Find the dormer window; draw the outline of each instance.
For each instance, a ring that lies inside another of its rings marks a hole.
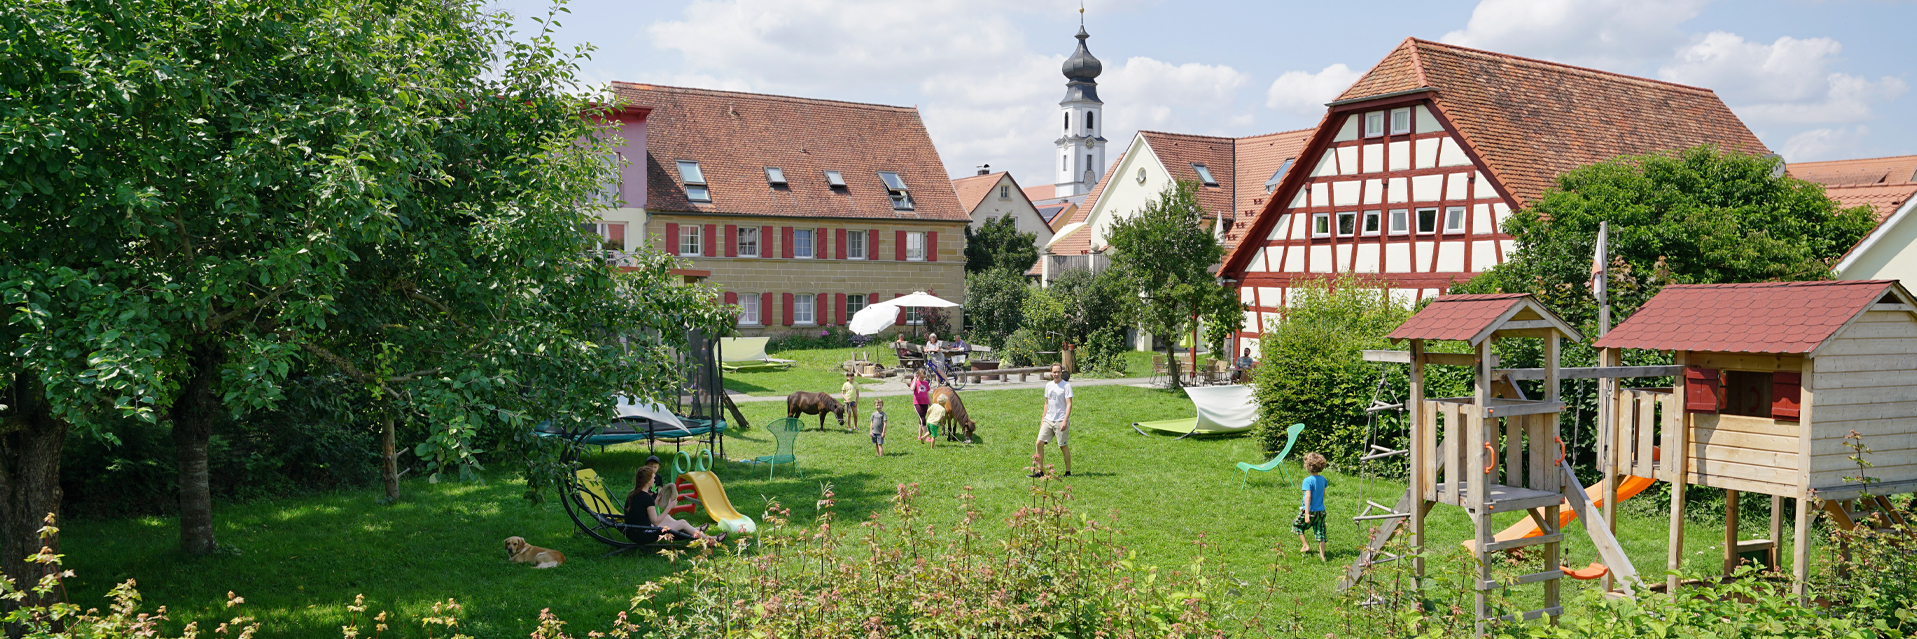
[[[1395,109],[1390,112],[1390,133],[1395,135],[1411,133],[1411,109],[1407,108]]]
[[[896,172],[880,171],[878,173],[887,188],[895,210],[913,210],[913,205],[909,195],[908,188]]]
[[[1206,186],[1218,186],[1219,184],[1213,176],[1206,165],[1201,163],[1193,163],[1192,166],[1199,178],[1202,184]]]
[[[787,186],[787,181],[781,168],[775,167],[766,167],[764,168],[769,185],[774,186]]]
[[[1372,112],[1365,114],[1365,137],[1379,137],[1385,135],[1385,113],[1381,111],[1379,112]]]
[[[690,201],[699,202],[711,202],[709,190],[699,163],[695,161],[681,161],[676,162],[687,197]]]
[[[1276,188],[1282,181],[1287,171],[1293,165],[1295,158],[1287,158],[1268,180],[1264,184],[1264,189],[1267,194],[1274,192]]]
[[[824,172],[829,187],[836,188],[846,188],[846,183],[841,172],[828,170]]]

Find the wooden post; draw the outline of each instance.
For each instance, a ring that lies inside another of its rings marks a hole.
[[[1724,569],[1724,575],[1728,577],[1734,574],[1739,562],[1737,547],[1739,536],[1739,491],[1726,489],[1725,495]]]
[[[1562,579],[1548,579],[1544,584],[1545,595],[1544,608],[1549,609],[1559,607]],[[1544,571],[1558,570],[1561,565],[1561,542],[1550,542],[1545,545]],[[1552,505],[1544,509],[1545,515],[1544,520],[1550,527],[1549,534],[1562,533],[1560,505]],[[1551,615],[1548,622],[1555,626],[1558,621],[1558,615]]]
[[[1470,416],[1467,421],[1470,440],[1466,475],[1471,478],[1469,482],[1470,499],[1460,503],[1466,506],[1473,521],[1477,544],[1478,576],[1479,582],[1475,588],[1476,631],[1479,636],[1485,635],[1487,619],[1490,615],[1488,595],[1485,585],[1493,580],[1488,550],[1492,540],[1491,520],[1486,507],[1497,461],[1495,451],[1487,450],[1487,445],[1496,438],[1486,413],[1491,394],[1490,390],[1493,366],[1493,339],[1487,338],[1477,346],[1478,361],[1475,370],[1474,404],[1464,412]]]
[[[1798,485],[1794,544],[1793,549],[1793,576],[1792,591],[1801,598],[1805,597],[1810,570],[1810,521],[1813,513],[1809,482],[1814,425],[1813,419],[1816,378],[1814,374],[1816,361],[1806,356],[1801,370],[1798,465],[1797,471]]]
[[[1686,409],[1685,386],[1682,379],[1674,381],[1673,394],[1679,414],[1670,417],[1664,423],[1671,429],[1664,432],[1662,462],[1673,469],[1671,497],[1671,517],[1668,540],[1667,579],[1667,593],[1674,595],[1681,581],[1678,573],[1682,567],[1685,520],[1685,489],[1688,480],[1687,471],[1688,445],[1687,436],[1689,417]],[[1677,350],[1674,354],[1674,364],[1682,366],[1686,363],[1686,352]]]
[[[1768,564],[1772,572],[1781,572],[1782,525],[1783,503],[1783,497],[1773,494],[1770,498],[1770,515],[1769,538],[1772,544],[1768,552]]]
[[[1415,586],[1421,587],[1425,566],[1422,554],[1425,544],[1425,514],[1429,509],[1425,496],[1430,493],[1435,483],[1437,463],[1434,457],[1436,439],[1435,416],[1428,412],[1424,399],[1424,344],[1422,340],[1411,340],[1410,347],[1411,359],[1408,396],[1406,406],[1410,420],[1409,464],[1413,510],[1410,523],[1410,541],[1413,554],[1412,571]]]
[[[1621,429],[1616,416],[1617,384],[1615,378],[1598,378],[1598,436],[1600,443],[1599,465],[1602,470],[1600,480],[1604,488],[1603,525],[1615,536],[1617,516],[1617,505],[1619,469],[1619,456],[1623,446]],[[1599,350],[1599,367],[1616,366],[1619,361],[1619,350],[1611,348]],[[1614,577],[1608,570],[1602,579],[1601,585],[1603,592],[1612,592],[1615,588]]]
[[[1811,498],[1800,496],[1796,499],[1793,553],[1792,580],[1792,593],[1801,599],[1805,597],[1809,571],[1810,531],[1810,523],[1812,515]]]

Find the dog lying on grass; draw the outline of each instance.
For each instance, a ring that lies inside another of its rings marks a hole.
[[[567,561],[563,553],[555,550],[533,546],[520,536],[514,536],[505,539],[505,547],[511,561],[519,563],[531,563],[535,569],[553,568]]]

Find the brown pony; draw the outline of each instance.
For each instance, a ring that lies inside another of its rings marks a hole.
[[[951,388],[946,386],[935,387],[930,396],[932,403],[944,407],[947,415],[945,422],[955,422],[963,427],[965,442],[972,442],[976,429],[976,423],[970,420],[959,394]],[[959,439],[957,428],[946,428],[946,436],[948,440],[955,441]]]
[[[844,407],[838,400],[828,393],[799,391],[788,395],[787,400],[788,418],[795,418],[803,415],[819,415],[819,430],[825,430],[825,416],[829,413],[836,417],[841,427],[845,425]]]

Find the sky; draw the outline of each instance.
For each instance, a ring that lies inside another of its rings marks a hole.
[[[1340,2],[1085,0],[1083,17],[1092,53],[1104,63],[1098,91],[1105,104],[1107,161],[1116,161],[1138,129],[1239,137],[1315,126],[1329,101],[1408,36],[1714,89],[1765,144],[1791,162],[1917,154],[1916,40],[1917,0],[1451,0]],[[1059,66],[1074,49],[1080,0],[572,0],[557,18],[554,37],[562,46],[593,45],[579,71],[588,83],[623,81],[765,93],[918,107],[950,175],[963,178],[985,163],[1032,187],[1050,179],[1059,106],[1066,90]],[[526,36],[553,6],[549,0],[492,0],[491,8],[512,13]]]

